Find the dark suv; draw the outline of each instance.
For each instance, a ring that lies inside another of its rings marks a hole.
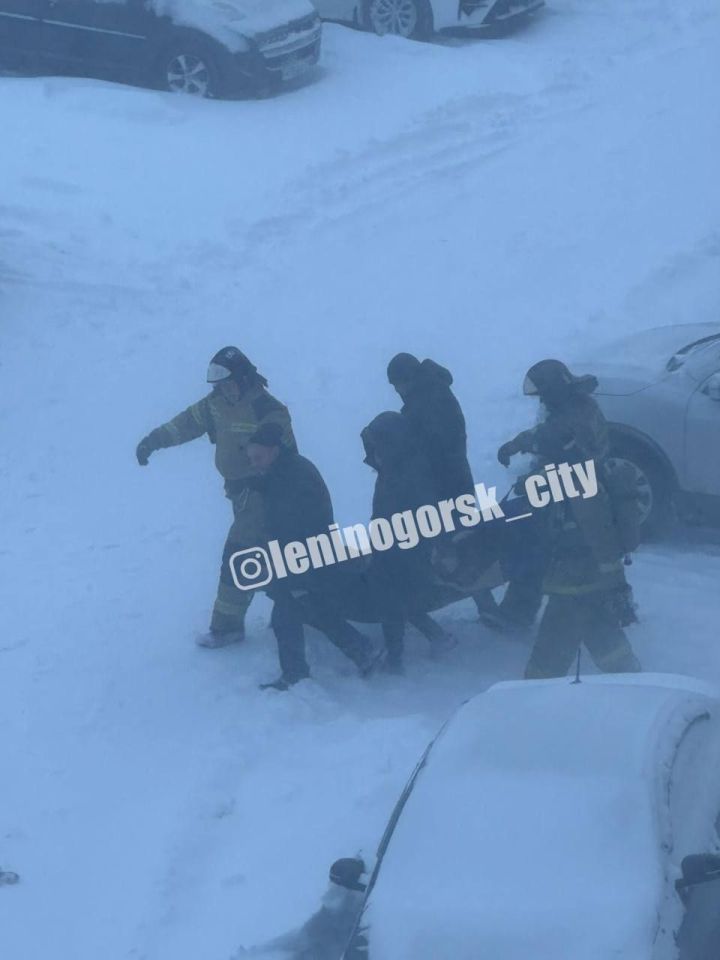
[[[117,77],[178,92],[217,97],[232,96],[263,91],[306,72],[319,60],[322,24],[309,0],[177,0],[0,0],[0,66]]]

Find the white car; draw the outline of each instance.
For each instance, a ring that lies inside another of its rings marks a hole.
[[[380,34],[396,34],[404,37],[421,38],[443,32],[501,31],[534,13],[544,5],[544,0],[314,0],[317,9],[323,19],[352,24]]]
[[[332,866],[331,879],[352,890],[367,882],[365,898],[342,960],[551,960],[675,960],[685,906],[676,889],[686,855],[718,849],[717,817],[720,811],[720,702],[713,688],[686,678],[658,675],[614,676],[583,679],[502,683],[469,701],[453,716],[427,750],[399,800],[366,877],[363,859],[347,858]]]
[[[597,375],[599,385],[594,395],[609,422],[612,453],[615,458],[629,462],[636,473],[646,531],[658,532],[677,511],[686,521],[720,524],[720,324],[709,323],[659,327],[618,340],[582,364],[582,370]]]

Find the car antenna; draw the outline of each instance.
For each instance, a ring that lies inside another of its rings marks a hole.
[[[579,646],[577,655],[575,679],[571,683],[571,685],[580,684],[581,682],[580,669],[582,648]]]

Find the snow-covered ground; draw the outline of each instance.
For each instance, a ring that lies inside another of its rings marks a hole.
[[[300,449],[320,466],[333,493],[338,520],[349,523],[368,517],[373,475],[363,464],[359,431],[378,411],[397,406],[383,371],[399,349],[434,358],[451,367],[468,422],[475,479],[504,484],[495,448],[535,415],[519,390],[524,369],[542,356],[585,356],[606,339],[649,326],[717,319],[720,296],[720,205],[716,169],[720,146],[720,13],[714,0],[553,0],[530,28],[502,41],[417,44],[327,27],[322,70],[313,82],[260,102],[205,103],[89,80],[0,78],[0,278],[2,407],[0,529],[0,865],[20,871],[23,883],[0,891],[1,945],[11,959],[221,960],[301,924],[319,905],[333,858],[373,849],[395,798],[429,737],[458,702],[498,680],[520,676],[528,648],[483,633],[464,604],[443,613],[461,643],[443,664],[428,661],[421,641],[411,647],[407,678],[359,681],[319,637],[311,642],[315,678],[285,696],[256,690],[276,669],[265,598],[254,600],[246,646],[212,653],[195,649],[192,635],[207,623],[229,511],[205,441],[155,455],[148,469],[138,469],[133,450],[141,435],[203,394],[207,360],[222,344],[237,343],[253,358],[293,413]],[[701,533],[641,551],[631,572],[643,617],[631,638],[645,667],[719,681],[720,539]]]

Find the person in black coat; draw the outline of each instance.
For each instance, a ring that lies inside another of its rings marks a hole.
[[[306,572],[272,580],[265,589],[274,602],[271,622],[278,644],[281,675],[276,681],[261,686],[283,690],[309,675],[305,652],[303,624],[308,624],[320,630],[366,674],[374,661],[369,641],[343,617],[335,595],[340,572],[334,565],[315,569],[311,566]],[[277,540],[281,550],[289,543],[326,533],[333,520],[332,504],[329,492],[317,468],[307,459],[282,444],[282,429],[278,424],[268,423],[260,427],[248,441],[248,455],[257,474],[252,485],[261,494],[264,519],[264,530],[267,542]]]
[[[388,379],[403,401],[401,412],[413,429],[427,458],[433,479],[435,500],[448,499],[473,492],[472,474],[467,457],[467,443],[465,419],[459,403],[452,390],[453,377],[449,370],[430,359],[420,361],[411,354],[400,353],[391,360],[387,369]]]
[[[456,498],[461,495],[474,493],[473,479],[467,456],[467,440],[465,419],[460,405],[452,390],[453,377],[449,370],[429,358],[420,362],[413,354],[399,353],[388,363],[387,378],[403,401],[401,412],[413,430],[428,461],[434,483],[433,502]],[[497,605],[490,590],[482,590],[473,597],[481,618],[496,611]]]
[[[405,622],[409,621],[428,639],[435,650],[448,646],[450,642],[443,630],[426,612],[436,591],[431,565],[431,553],[433,541],[420,539],[417,545],[407,548],[396,545],[388,550],[373,553],[369,576],[371,588],[380,612],[387,653],[386,668],[393,673],[401,671]],[[393,515],[434,503],[435,484],[429,463],[407,419],[397,412],[385,412],[378,415],[361,433],[366,455],[365,462],[377,472],[371,517],[390,520]]]

